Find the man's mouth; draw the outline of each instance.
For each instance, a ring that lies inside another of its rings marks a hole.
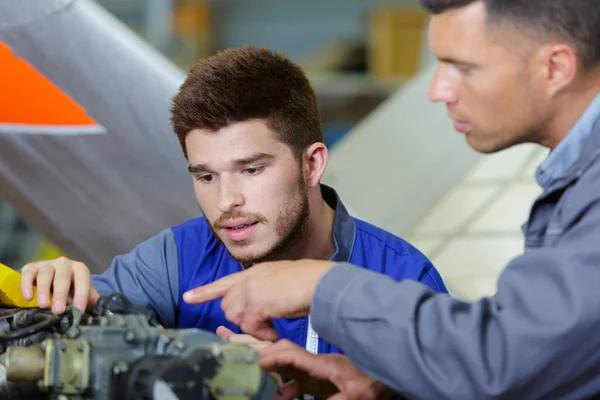
[[[259,222],[252,222],[254,223],[250,223],[236,226],[228,227],[223,228],[225,229],[235,231],[244,229],[251,226],[255,225]]]
[[[258,225],[258,221],[237,221],[233,220],[226,223],[222,226],[222,228],[228,238],[232,242],[238,242],[248,240],[252,236]]]

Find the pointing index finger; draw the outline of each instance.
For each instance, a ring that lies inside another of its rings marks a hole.
[[[209,284],[198,287],[183,294],[183,300],[189,304],[200,304],[223,297],[232,286],[241,281],[242,275],[245,271],[239,273],[233,274],[220,279]]]

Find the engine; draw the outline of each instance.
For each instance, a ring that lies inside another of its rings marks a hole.
[[[44,399],[69,400],[98,400],[121,399],[144,400],[272,400],[277,390],[276,381],[258,367],[258,353],[249,347],[226,342],[209,332],[196,329],[164,329],[153,317],[151,313],[132,304],[119,293],[100,298],[93,312],[83,314],[72,306],[61,316],[52,315],[49,310],[33,309],[20,309],[4,310],[0,316],[0,400]]]

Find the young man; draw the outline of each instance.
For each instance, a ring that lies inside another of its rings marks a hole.
[[[464,134],[468,145],[481,152],[490,153],[530,141],[552,149],[547,159],[539,166],[536,177],[544,192],[536,199],[524,228],[526,252],[509,263],[499,278],[496,296],[468,303],[437,295],[424,286],[406,281],[398,283],[351,265],[317,261],[294,261],[263,264],[184,296],[191,304],[222,296],[225,311],[249,333],[262,337],[273,337],[265,319],[309,312],[317,332],[343,349],[353,363],[369,375],[410,398],[439,399],[589,399],[600,394],[600,209],[600,5],[597,0],[420,0],[433,15],[429,29],[430,46],[440,62],[429,92],[430,100],[445,103],[456,130]],[[314,356],[283,341],[264,350],[264,368],[293,367],[323,379],[333,379],[346,398],[366,398],[343,378],[349,360],[340,363],[340,355]],[[362,387],[373,387],[367,378]]]
[[[315,93],[301,69],[281,55],[256,47],[244,47],[225,51],[196,64],[172,102],[172,123],[188,162],[196,197],[204,216],[168,229],[140,244],[130,253],[116,258],[108,270],[91,279],[85,265],[64,259],[30,264],[23,268],[22,289],[25,298],[31,298],[32,283],[36,282],[39,306],[47,306],[50,285],[53,284],[53,310],[58,313],[64,310],[69,289],[74,281],[74,303],[83,309],[90,298],[94,302],[99,295],[120,291],[137,304],[154,310],[165,327],[198,328],[214,331],[235,341],[248,341],[257,346],[262,344],[247,336],[235,336],[242,331],[227,320],[221,308],[220,300],[192,306],[182,301],[183,293],[263,261],[309,258],[353,263],[387,275],[396,280],[410,279],[422,282],[436,292],[447,292],[442,280],[429,261],[417,250],[401,239],[349,215],[334,190],[319,183],[327,163],[328,152],[324,144]],[[311,328],[307,317],[275,320],[274,324],[280,336],[309,349],[313,353],[339,352],[338,348],[320,339]]]

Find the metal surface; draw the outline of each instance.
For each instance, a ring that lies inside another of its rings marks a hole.
[[[57,136],[5,130],[0,135],[0,195],[8,199],[23,218],[71,257],[83,261],[96,273],[104,271],[114,256],[128,251],[145,239],[172,225],[200,215],[182,154],[169,122],[168,106],[184,77],[183,73],[91,0],[55,0],[51,2],[40,2],[36,0],[2,0],[0,4],[0,40],[86,110],[89,115],[106,129],[106,134]],[[0,105],[10,107],[10,99],[2,99]]]

